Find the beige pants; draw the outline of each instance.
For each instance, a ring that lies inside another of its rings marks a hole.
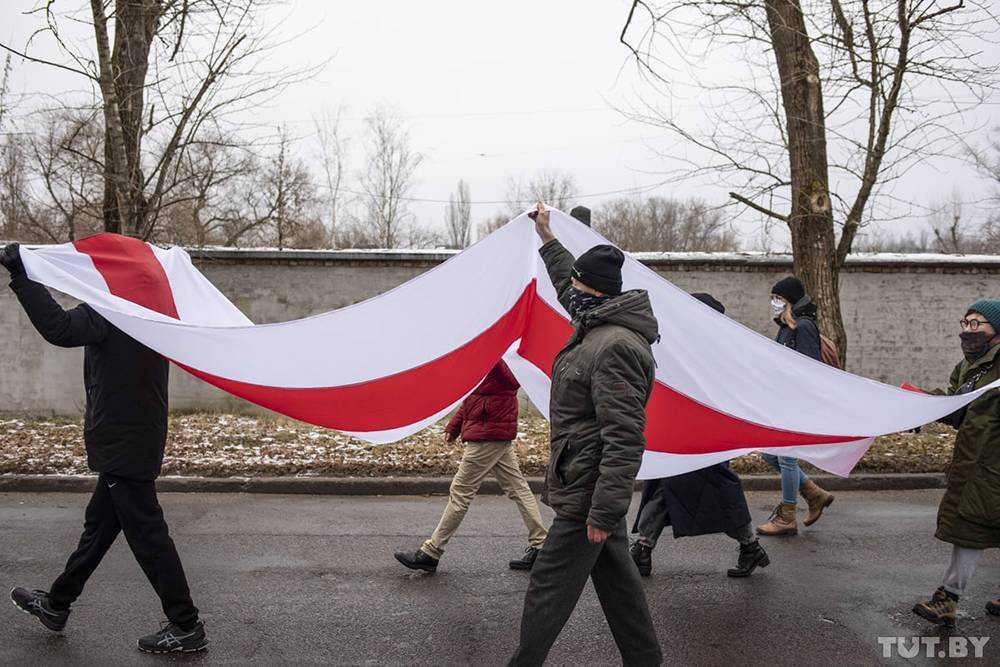
[[[465,450],[457,472],[451,484],[448,504],[434,533],[421,547],[426,554],[439,559],[443,554],[446,545],[461,523],[473,498],[487,475],[492,472],[501,488],[517,505],[529,533],[529,546],[540,549],[547,535],[546,529],[542,523],[536,499],[520,469],[513,446],[508,442],[474,442],[465,444]]]

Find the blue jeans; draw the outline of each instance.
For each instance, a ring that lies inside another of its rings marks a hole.
[[[781,474],[782,503],[796,505],[799,488],[809,480],[808,476],[800,467],[797,459],[792,457],[777,456],[761,452],[762,459]]]

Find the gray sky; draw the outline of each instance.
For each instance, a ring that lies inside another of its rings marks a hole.
[[[407,122],[414,148],[424,154],[412,196],[445,201],[460,177],[469,182],[474,202],[504,200],[508,177],[527,177],[540,169],[561,169],[574,176],[581,196],[656,184],[685,157],[697,159],[697,154],[671,134],[627,120],[613,106],[626,107],[648,92],[618,39],[630,3],[624,0],[515,0],[487,3],[449,0],[341,2],[294,0],[272,14],[282,36],[300,35],[274,57],[292,67],[332,59],[316,80],[290,90],[268,108],[252,110],[254,120],[288,124],[307,153],[314,117],[341,109],[346,134],[360,134],[363,118],[376,104],[392,105]],[[964,201],[980,200],[989,194],[988,184],[958,161],[937,157],[913,170],[896,187],[891,213],[908,218],[891,229],[915,229],[924,224],[922,211],[905,203],[929,206],[958,194]],[[57,92],[82,85],[70,75],[28,63],[16,63],[12,89],[17,93]],[[3,0],[0,36],[21,47],[39,19],[20,15],[33,1]],[[717,204],[725,203],[729,187],[708,176],[685,184],[669,183],[649,192],[669,196],[696,196]],[[679,83],[676,100],[667,100],[686,122],[702,122],[698,95]],[[747,247],[760,246],[759,218],[745,213],[737,220],[742,242]],[[440,225],[445,205],[418,201],[412,208],[423,222]],[[961,121],[972,129],[989,123],[997,108],[995,102]],[[503,205],[481,204],[473,207],[474,223],[493,215]],[[33,53],[53,57],[52,45],[39,40]],[[714,74],[726,76],[734,62],[720,58]],[[581,197],[579,202],[594,207],[607,197]],[[352,168],[360,168],[360,154],[354,154]],[[970,215],[983,215],[983,208],[970,207]],[[781,234],[772,242],[780,249]]]

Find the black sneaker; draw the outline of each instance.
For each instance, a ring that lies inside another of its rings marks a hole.
[[[630,554],[638,569],[641,576],[650,576],[651,572],[651,558],[652,548],[637,541],[630,546]]]
[[[50,605],[47,592],[39,590],[30,590],[18,587],[11,590],[10,597],[14,604],[24,612],[36,617],[47,628],[56,632],[61,632],[64,628],[70,614],[70,609],[60,610],[53,609]]]
[[[768,555],[760,544],[759,540],[755,540],[751,543],[746,545],[741,544],[739,547],[739,556],[737,566],[728,570],[726,574],[730,577],[749,577],[757,567],[767,567],[770,563]]]
[[[147,653],[194,652],[206,649],[208,644],[203,622],[198,620],[192,630],[185,632],[173,623],[167,622],[162,625],[160,631],[138,640],[137,645],[139,650]]]
[[[413,552],[396,552],[394,555],[397,560],[406,567],[410,569],[423,571],[431,573],[435,572],[439,562],[439,560],[428,555],[420,549]]]
[[[540,550],[532,547],[528,547],[521,558],[509,561],[509,568],[513,570],[531,570]]]

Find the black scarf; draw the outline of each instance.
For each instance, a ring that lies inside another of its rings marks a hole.
[[[581,291],[574,287],[569,287],[569,305],[568,310],[571,317],[575,319],[587,312],[602,305],[613,297],[607,296],[597,296]]]

